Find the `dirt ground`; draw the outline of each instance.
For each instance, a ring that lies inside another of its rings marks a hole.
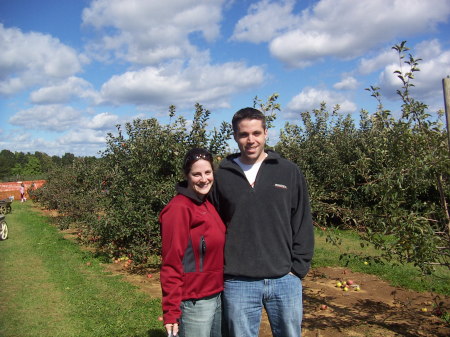
[[[375,276],[359,273],[355,273],[343,268],[316,268],[311,271],[303,282],[304,292],[304,308],[303,331],[302,336],[307,337],[360,337],[427,336],[439,337],[450,336],[450,326],[433,313],[434,305],[434,295],[427,293],[420,293],[393,287]],[[159,282],[159,274],[157,270],[149,271],[143,275],[130,274],[121,263],[105,265],[107,269],[113,273],[120,274],[129,282],[135,285],[150,296],[155,297],[161,297],[161,290]],[[264,313],[260,331],[259,337],[268,337],[272,336],[267,318]],[[354,280],[348,291],[344,291],[336,286],[337,281]],[[450,311],[450,298],[441,296],[438,300],[444,302],[443,310]],[[358,284],[360,291],[355,290]]]
[[[420,293],[391,286],[386,282],[373,275],[352,272],[348,269],[340,268],[317,268],[310,271],[303,281],[303,295],[304,315],[302,329],[302,337],[392,337],[397,336],[416,337],[420,336],[433,337],[450,337],[450,325],[437,316],[435,310],[437,303],[443,302],[442,312],[450,312],[450,298],[429,293]],[[126,261],[115,263],[105,264],[105,268],[113,273],[122,275],[125,280],[136,286],[151,297],[161,297],[160,279],[158,270],[148,270],[140,274],[130,273],[125,265]],[[272,337],[269,322],[264,312],[259,337]],[[352,284],[347,292],[336,286],[336,282],[352,280]],[[64,236],[69,239],[74,239],[75,235],[69,229]]]

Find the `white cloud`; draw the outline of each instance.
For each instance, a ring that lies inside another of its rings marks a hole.
[[[110,51],[117,58],[144,65],[151,65],[168,59],[188,56],[197,49],[189,41],[189,35],[193,33],[200,33],[206,41],[212,41],[219,36],[220,28],[220,22],[222,18],[221,6],[226,0],[184,0],[162,1],[130,0],[126,1],[118,0],[94,0],[89,7],[83,10],[83,25],[90,25],[105,33],[101,41],[95,41],[90,47],[92,52],[103,54]]]
[[[250,5],[248,12],[250,13],[239,20],[235,27],[231,40],[244,41],[248,41],[254,43],[267,42],[287,29],[293,27],[298,23],[298,19],[292,13],[295,3],[293,0],[288,0],[277,2],[272,2],[268,0],[264,0]]]
[[[94,156],[98,155],[98,150],[106,148],[106,131],[115,131],[115,125],[123,123],[117,115],[111,114],[106,112],[97,114],[91,118],[82,117],[81,113],[70,107],[66,107],[59,105],[54,105],[48,106],[40,105],[28,110],[20,111],[9,121],[13,124],[21,128],[9,132],[5,132],[2,136],[3,140],[0,145],[13,151],[33,152],[37,149],[50,155],[62,155],[67,152],[79,155],[89,155]],[[57,137],[52,140],[36,137],[34,130],[43,131],[52,131]]]
[[[346,76],[339,82],[334,84],[333,87],[338,90],[349,90],[356,89],[358,85],[358,83],[357,79],[352,76]]]
[[[354,58],[382,44],[386,41],[400,37],[404,38],[417,33],[433,30],[439,22],[445,22],[450,14],[450,2],[439,0],[422,1],[418,0],[405,0],[401,1],[383,0],[374,1],[334,0],[320,0],[312,7],[297,14],[291,13],[285,9],[291,9],[289,1],[282,6],[264,0],[252,7],[252,12],[239,21],[235,34],[242,41],[257,42],[270,39],[269,48],[272,55],[290,67],[306,67],[327,57],[333,56],[344,59]],[[268,8],[283,8],[273,20],[279,25],[273,28],[271,21],[267,22]],[[259,32],[261,23],[266,21],[268,26],[267,31]]]
[[[64,137],[59,138],[58,143],[62,145],[70,145],[72,146],[76,144],[80,145],[93,144],[106,144],[106,136],[103,131],[88,129],[76,129],[72,130],[63,136]]]
[[[112,130],[115,126],[116,125],[121,123],[121,122],[118,116],[107,112],[103,112],[96,115],[91,119],[87,119],[82,125],[87,129],[100,130]]]
[[[212,65],[198,61],[193,61],[185,68],[179,64],[166,65],[165,67],[147,67],[141,70],[128,72],[113,77],[102,86],[101,92],[104,100],[117,104],[126,104],[130,103],[140,105],[160,106],[167,107],[172,104],[183,107],[190,106],[196,103],[207,104],[211,107],[227,107],[230,95],[244,91],[261,84],[265,78],[264,70],[259,66],[247,67],[242,63],[232,62],[219,65]]]
[[[81,116],[81,112],[69,106],[56,105],[38,105],[31,108],[19,111],[8,120],[12,125],[19,126],[28,130],[34,130],[63,131],[71,128],[78,123]]]
[[[59,40],[48,35],[33,32],[29,33],[24,33],[20,30],[16,28],[6,28],[0,23],[0,95],[11,95],[35,85],[50,83],[49,81],[61,79],[73,75],[81,70],[83,57],[78,55],[75,50],[61,43]]]
[[[358,67],[358,71],[363,75],[368,74],[381,69],[388,64],[398,61],[398,55],[396,51],[390,49],[383,52],[372,58],[362,58]]]
[[[5,133],[2,141],[0,141],[0,146],[9,150],[13,152],[28,152],[33,153],[36,151],[40,151],[45,152],[45,151],[41,149],[52,148],[47,146],[51,143],[40,138],[36,138],[32,133],[26,131],[16,130],[13,132],[9,132]],[[45,153],[49,154],[49,152]]]
[[[355,112],[357,108],[355,104],[343,95],[332,91],[313,88],[307,88],[292,98],[288,105],[287,103],[284,117],[288,119],[293,118],[298,118],[298,114],[302,112],[309,111],[320,108],[320,103],[325,102],[329,110],[337,104],[341,105],[339,111],[343,113],[350,113]]]
[[[442,51],[439,43],[435,40],[429,42],[417,47],[417,57],[421,57],[433,49],[439,50],[434,54],[434,57],[428,56],[429,57],[423,56],[423,61],[420,61],[419,65],[420,71],[416,74],[415,86],[412,90],[413,93],[418,95],[424,99],[428,104],[433,105],[436,103],[442,108],[444,107],[443,100],[443,96],[442,79],[450,75],[450,50]],[[438,97],[440,102],[432,102],[433,97]],[[420,50],[422,46],[425,48],[424,53]],[[430,47],[428,51],[428,46]]]
[[[99,103],[100,101],[98,94],[93,89],[91,84],[82,78],[72,76],[54,85],[41,88],[31,93],[30,97],[33,104],[47,104],[66,103],[75,98],[85,99],[94,103]]]
[[[18,111],[9,121],[12,125],[19,126],[27,130],[44,130],[56,132],[62,132],[71,129],[76,129],[75,133],[79,133],[79,130],[91,130],[97,132],[113,131],[116,125],[125,122],[116,115],[106,112],[99,113],[90,118],[84,117],[82,112],[72,107],[56,104],[50,105],[36,105],[29,109]]]
[[[0,141],[0,146],[9,149],[10,151],[27,152],[33,153],[36,151],[44,152],[49,155],[56,155],[61,156],[67,153],[72,153],[78,156],[94,156],[98,155],[98,151],[105,148],[104,144],[106,144],[105,135],[100,132],[93,130],[76,130],[63,135],[55,140],[50,140],[39,137],[35,137],[32,133],[16,131],[10,134],[6,141]]]
[[[31,134],[27,131],[17,131],[19,132],[10,133],[7,138],[10,143],[17,144],[21,144],[31,142],[29,141],[33,138]]]

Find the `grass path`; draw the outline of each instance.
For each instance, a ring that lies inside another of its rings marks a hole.
[[[8,240],[0,242],[0,337],[17,336],[87,336],[91,337],[100,336],[164,336],[161,323],[156,319],[160,314],[160,300],[150,298],[131,285],[120,278],[104,271],[99,261],[87,252],[81,251],[77,245],[64,239],[59,231],[48,223],[48,219],[32,210],[30,203],[13,202],[13,213],[7,215],[9,234]]]

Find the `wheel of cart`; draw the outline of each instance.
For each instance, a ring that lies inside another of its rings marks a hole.
[[[0,215],[0,240],[6,240],[8,236],[8,229],[6,221],[4,215]]]
[[[9,198],[5,198],[7,199],[0,200],[0,214],[2,214],[4,215],[8,213],[11,213],[12,209],[11,206],[12,200]]]

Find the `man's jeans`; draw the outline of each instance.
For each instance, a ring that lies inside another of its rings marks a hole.
[[[219,294],[207,297],[197,300],[192,300],[182,301],[181,306],[182,315],[179,327],[179,337],[222,337],[221,330],[222,315],[221,304],[221,294]]]
[[[259,333],[263,304],[268,315],[272,331],[273,337],[301,337],[302,306],[302,284],[300,279],[291,273],[279,278],[261,279],[238,277],[226,278],[224,289],[224,302],[225,323],[228,328],[228,333],[230,337],[257,337]]]

